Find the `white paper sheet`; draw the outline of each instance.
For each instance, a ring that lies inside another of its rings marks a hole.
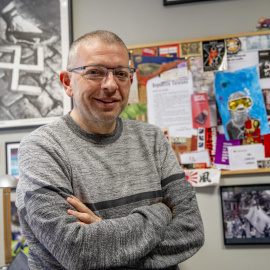
[[[264,145],[260,144],[254,144],[250,145],[230,146],[228,148],[230,170],[241,170],[256,169],[258,168],[257,164],[257,160],[263,159],[265,157],[264,152]]]
[[[258,51],[248,52],[244,52],[242,51],[234,55],[229,55],[227,56],[228,66],[228,70],[233,71],[256,65],[260,64],[259,63]]]
[[[188,78],[184,78],[176,80],[170,81],[162,81],[159,76],[152,79],[147,82],[147,93],[148,115],[148,119],[149,123],[159,126],[160,128],[164,128],[169,127],[170,137],[190,137],[197,134],[197,130],[193,128],[192,123],[191,100],[191,95],[193,91],[191,72],[188,72]]]
[[[209,150],[207,149],[199,151],[193,151],[185,153],[179,155],[180,157],[180,163],[184,164],[197,163],[206,163],[207,167],[209,167],[211,166],[211,162],[209,152]]]

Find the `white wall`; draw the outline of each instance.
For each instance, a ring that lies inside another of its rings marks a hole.
[[[123,39],[127,45],[143,44],[168,41],[250,32],[254,30],[260,17],[269,18],[270,0],[219,0],[176,5],[164,7],[162,0],[73,0],[73,23],[74,39],[91,30],[102,29],[113,31]],[[218,187],[197,188],[198,199],[204,222],[205,227],[206,241],[204,247],[192,258],[181,264],[181,270],[202,270],[269,269],[269,247],[238,247],[228,248],[223,245],[220,201]],[[20,130],[0,131],[0,174],[5,174],[5,142],[20,141],[31,129]],[[258,183],[264,183],[269,182],[269,174],[249,175],[222,177],[221,184]],[[3,235],[3,212],[0,206],[0,266],[4,264]],[[2,206],[2,194],[0,194],[0,205]]]

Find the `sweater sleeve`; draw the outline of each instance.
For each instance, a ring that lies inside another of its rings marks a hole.
[[[158,204],[136,208],[126,217],[105,220],[84,226],[75,223],[76,218],[66,213],[70,206],[65,200],[72,192],[72,184],[67,176],[71,173],[68,163],[57,157],[65,154],[52,151],[41,139],[37,142],[24,140],[21,144],[19,150],[19,159],[20,179],[17,190],[17,205],[23,233],[32,251],[37,257],[43,252],[51,255],[66,269],[109,269],[113,267],[127,267],[131,265],[135,265],[138,260],[144,257],[159,244],[164,240],[165,231],[171,219],[170,212],[164,204]]]
[[[160,153],[162,172],[162,180],[163,202],[172,209],[173,218],[171,223],[167,227],[164,240],[152,251],[136,265],[137,268],[144,269],[163,269],[181,263],[195,254],[204,244],[204,231],[201,217],[197,202],[196,195],[194,188],[186,179],[185,174],[179,164],[176,156],[166,138],[162,138]]]

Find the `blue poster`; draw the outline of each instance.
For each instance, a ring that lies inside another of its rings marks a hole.
[[[263,96],[259,81],[259,77],[256,66],[254,66],[231,72],[217,72],[215,76],[215,81],[216,99],[225,132],[226,139],[228,140],[245,139],[245,121],[255,119],[260,121],[261,131],[261,135],[269,134],[269,128]]]

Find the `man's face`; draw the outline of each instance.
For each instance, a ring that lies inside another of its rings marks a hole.
[[[120,81],[113,76],[112,70],[109,70],[106,78],[93,80],[86,79],[83,75],[83,70],[71,72],[70,80],[71,96],[73,96],[74,106],[72,115],[83,128],[85,128],[92,124],[103,125],[115,123],[116,119],[124,109],[128,101],[129,93],[131,84],[131,80]],[[117,44],[105,44],[99,41],[97,41],[89,45],[82,45],[78,48],[76,61],[73,68],[88,65],[102,66],[110,68],[121,67],[129,67],[129,60],[127,51],[124,46]]]

